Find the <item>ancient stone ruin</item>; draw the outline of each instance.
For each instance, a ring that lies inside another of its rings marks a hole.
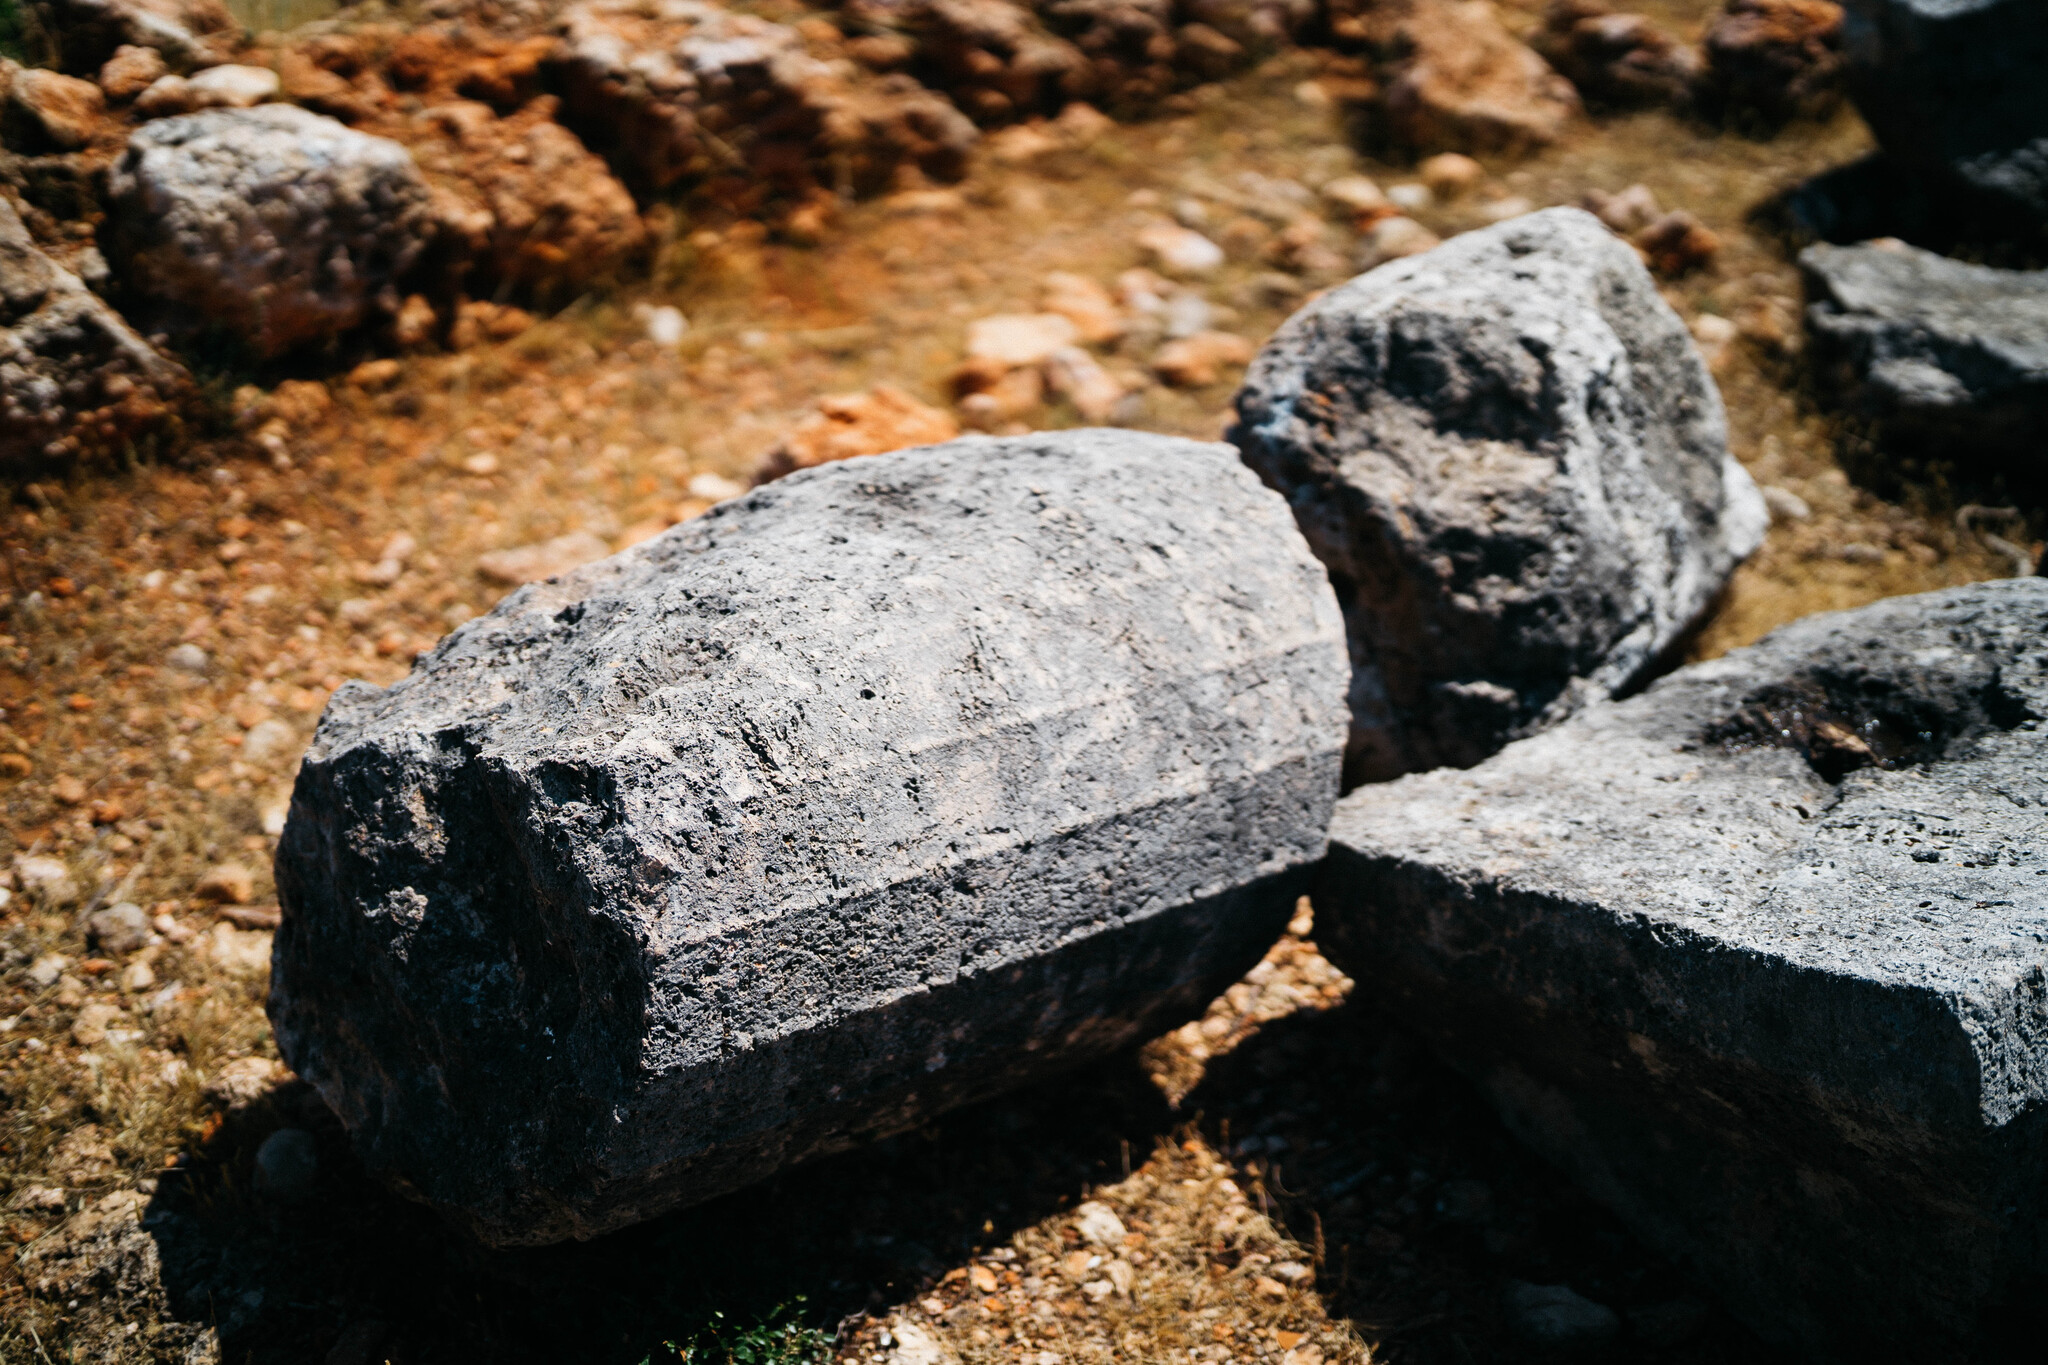
[[[1255,961],[1289,918],[1318,858],[1335,792],[1347,671],[1336,601],[1285,510],[1225,447],[1112,431],[947,444],[801,471],[615,559],[522,590],[451,638],[400,685],[339,694],[300,773],[278,865],[283,914],[270,1005],[283,1053],[348,1123],[365,1162],[498,1245],[587,1237],[732,1187],[1180,1023]]]

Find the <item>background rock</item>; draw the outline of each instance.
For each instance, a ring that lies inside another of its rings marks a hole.
[[[1264,480],[1285,494],[1345,604],[1354,670],[1347,785],[1443,764],[1473,764],[1505,742],[1637,677],[1706,609],[1734,566],[1760,543],[1768,516],[1751,480],[1728,453],[1722,402],[1684,325],[1663,301],[1635,253],[1583,211],[1557,208],[1463,235],[1436,250],[1387,265],[1328,293],[1289,320],[1254,361],[1239,395],[1232,439]]]
[[[1956,261],[1900,243],[1886,242],[1847,247],[1822,244],[1807,248],[1799,258],[1808,283],[1808,322],[1816,371],[1838,402],[1877,425],[1886,444],[1949,458],[2018,460],[2015,472],[2028,475],[2048,434],[2048,272],[2007,271]]]
[[[283,909],[270,1009],[283,1054],[345,1120],[366,1163],[498,1244],[587,1236],[736,1187],[771,1170],[1144,1037],[1194,1012],[1259,957],[1291,914],[1335,796],[1345,670],[1336,602],[1284,509],[1222,446],[1101,430],[960,443],[801,470],[602,563],[521,592],[451,636],[398,685],[338,692],[301,770],[276,867]]]
[[[1850,93],[1887,153],[1898,163],[1942,186],[1966,191],[2009,209],[2036,230],[2048,221],[2048,84],[2040,75],[2048,66],[2048,7],[2030,0],[1847,0],[1848,24],[1844,37]]]
[[[242,335],[260,353],[273,356],[361,325],[381,301],[395,309],[396,294],[381,300],[419,256],[432,229],[427,186],[405,148],[289,105],[210,110],[146,124],[131,135],[126,152],[110,173],[110,189],[128,277],[137,287]]]
[[[1370,998],[1431,1040],[1478,1080],[1515,1131],[1759,1332],[1810,1359],[1900,1354],[1928,1359],[1997,1359],[1978,1334],[2000,1302],[2028,1321],[2045,1259],[2037,1231],[2048,1200],[2048,915],[2041,907],[2040,807],[2048,797],[2041,717],[2048,714],[2048,582],[2013,578],[1804,619],[1745,650],[1679,671],[1627,702],[1602,703],[1466,772],[1441,771],[1355,792],[1341,803],[1316,901],[1318,941]]]
[[[1414,151],[1521,152],[1556,141],[1581,110],[1580,99],[1570,83],[1504,27],[1492,5],[1481,0],[1384,0],[1369,4],[1339,2],[1332,26],[1361,34],[1383,63],[1381,103],[1390,139],[1400,146]]]
[[[1698,49],[1671,38],[1643,15],[1616,11],[1597,0],[1553,0],[1544,13],[1544,23],[1534,39],[1535,49],[1585,96],[1608,105],[1623,107],[1658,104],[1688,106],[1704,66]]]
[[[15,467],[115,453],[176,430],[194,393],[190,377],[182,367],[157,352],[79,278],[53,261],[32,239],[12,202],[0,195],[0,467]]]
[[[92,74],[124,44],[155,49],[180,71],[224,61],[242,39],[242,28],[222,0],[54,0],[56,26],[61,36],[65,65],[79,74]]]
[[[1729,0],[1723,13],[1709,27],[1702,41],[1708,64],[1705,83],[1706,102],[1722,115],[1755,115],[1774,123],[1798,116],[1821,117],[1833,111],[1842,97],[1845,63],[1843,51],[1844,10],[1830,0]]]

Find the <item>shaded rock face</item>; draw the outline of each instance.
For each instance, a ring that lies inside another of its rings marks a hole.
[[[972,123],[946,99],[914,84],[855,86],[830,65],[808,54],[796,29],[694,0],[586,0],[563,11],[560,46],[545,63],[562,95],[562,120],[613,161],[634,188],[647,193],[723,175],[739,175],[773,191],[796,194],[819,185],[837,190],[875,189],[905,162],[941,179],[958,179],[978,134]]]
[[[1346,784],[1442,765],[1474,764],[1512,738],[1634,680],[1704,611],[1736,564],[1760,543],[1768,518],[1759,493],[1727,450],[1725,417],[1717,391],[1682,321],[1665,305],[1634,251],[1581,210],[1554,209],[1463,235],[1432,251],[1385,265],[1327,294],[1288,320],[1251,365],[1230,438],[1267,483],[1285,495],[1344,603],[1354,669]]]
[[[129,258],[128,277],[154,295],[235,331],[263,355],[276,355],[362,324],[380,301],[396,306],[395,284],[419,255],[433,230],[427,185],[404,147],[292,106],[275,105],[246,109],[215,109],[144,124],[108,175],[118,240]]]
[[[1844,10],[1830,0],[1731,0],[1702,38],[1708,64],[1706,102],[1724,114],[1758,116],[1768,122],[1826,115],[1838,106],[1842,95]]]
[[[954,443],[801,470],[609,560],[525,589],[452,635],[398,685],[338,692],[301,770],[276,865],[282,906],[269,1008],[283,1054],[342,1117],[366,1163],[494,1243],[538,1243],[616,1228],[1148,1035],[1190,1016],[1271,945],[1319,856],[1337,779],[1346,671],[1337,603],[1283,506],[1221,446],[1100,430]]]
[[[0,195],[0,468],[117,452],[175,424],[193,389],[184,368],[157,352],[79,278],[46,255],[33,240],[13,204]]]
[[[2039,837],[2048,788],[2048,582],[2014,578],[1805,619],[1743,651],[1672,674],[1632,700],[1601,704],[1467,772],[1435,772],[1356,792],[1341,803],[1316,897],[1318,941],[1364,992],[1430,1037],[1483,1085],[1513,1128],[1766,1336],[1813,1356],[1981,1359],[1983,1315],[2002,1299],[2035,1312],[2048,1188],[2048,850]]]
[[[65,65],[84,75],[95,71],[124,44],[157,50],[177,70],[223,61],[241,39],[242,29],[222,0],[54,0],[56,28],[61,35]]]
[[[1844,38],[1850,93],[1887,153],[1906,168],[2014,211],[2036,229],[2048,222],[2048,79],[2048,7],[2031,0],[1846,0],[1848,20]]]
[[[1961,457],[2023,458],[2031,466],[2048,434],[2048,273],[2002,270],[1960,262],[1900,243],[1810,246],[1799,256],[1809,293],[1808,321],[1817,372],[1839,402],[1877,424],[1886,444]]]

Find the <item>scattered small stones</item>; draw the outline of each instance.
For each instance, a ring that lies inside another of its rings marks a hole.
[[[254,875],[249,869],[237,863],[222,863],[211,868],[200,877],[194,887],[193,895],[201,901],[217,904],[242,905],[250,902],[254,895]]]
[[[149,939],[152,931],[147,917],[139,905],[124,901],[94,913],[88,920],[87,929],[92,940],[102,953],[111,957],[122,957],[143,946]]]
[[[546,541],[486,553],[478,557],[477,568],[484,577],[503,586],[513,587],[555,578],[609,554],[611,548],[607,542],[588,531],[572,531]]]
[[[920,402],[896,385],[880,384],[863,393],[825,396],[816,401],[816,412],[806,417],[767,454],[756,474],[756,483],[765,483],[798,470],[836,461],[947,441],[960,435],[960,425],[949,413]],[[711,502],[722,501],[744,491],[721,479],[700,492],[696,479],[717,479],[716,475],[700,475],[692,480],[690,492]]]
[[[1412,218],[1397,215],[1381,218],[1370,225],[1361,235],[1356,262],[1359,271],[1370,271],[1389,262],[1427,252],[1441,245],[1441,238]]]
[[[1241,335],[1216,330],[1205,330],[1188,337],[1167,342],[1155,354],[1152,361],[1153,370],[1163,382],[1178,388],[1203,388],[1218,382],[1226,368],[1242,367],[1250,362],[1255,352],[1253,344]]]
[[[245,1107],[265,1097],[289,1074],[272,1059],[257,1057],[243,1057],[226,1062],[204,1085],[202,1091],[208,1101],[224,1110],[233,1110]]]
[[[77,888],[68,865],[63,860],[45,855],[30,855],[17,856],[13,866],[13,879],[18,889],[48,904],[62,904],[76,898]]]
[[[1157,222],[1142,228],[1136,236],[1137,245],[1147,252],[1160,269],[1177,276],[1202,276],[1213,272],[1224,264],[1225,254],[1222,248],[1201,233],[1173,223]]]

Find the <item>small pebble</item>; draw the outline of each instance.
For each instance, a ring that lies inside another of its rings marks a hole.
[[[1389,187],[1386,191],[1387,198],[1397,209],[1409,214],[1425,211],[1434,205],[1436,197],[1427,185],[1416,182],[1407,182]]]
[[[207,671],[210,661],[207,652],[197,645],[188,642],[180,644],[168,651],[165,657],[165,664],[173,670],[192,675],[202,675]]]

